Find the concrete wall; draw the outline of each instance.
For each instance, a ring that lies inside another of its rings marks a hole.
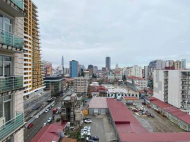
[[[94,111],[97,111],[101,114],[108,114],[108,108],[89,108],[89,115],[94,115]]]
[[[162,101],[164,101],[164,71],[162,70],[154,70],[154,74],[153,72],[154,76],[154,80],[153,78],[154,82],[153,96]]]
[[[167,72],[169,73],[168,76],[168,103],[171,104],[176,107],[179,108],[181,107],[181,90],[180,92],[181,88],[181,72],[178,70],[175,70]]]

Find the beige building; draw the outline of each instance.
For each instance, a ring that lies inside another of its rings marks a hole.
[[[45,88],[43,82],[43,78],[41,66],[41,52],[39,34],[39,24],[37,6],[31,1],[33,0],[25,0],[24,3],[24,11],[26,15],[25,14],[24,23],[24,48],[26,52],[24,54],[24,87],[26,88],[24,92],[24,100],[25,100],[34,96],[34,92],[40,92]]]
[[[24,59],[23,48],[23,41],[24,25],[23,27],[24,20],[23,1],[17,1],[13,2],[13,1],[0,0],[0,141],[17,142],[24,142],[24,132],[23,128],[24,124],[23,103],[23,94],[24,90],[23,85],[23,63]]]
[[[175,60],[174,66],[175,64],[175,69],[182,69],[182,62],[178,60],[176,62]]]
[[[74,79],[74,92],[79,93],[87,93],[88,91],[88,79],[86,78],[81,77],[77,77],[75,78]]]

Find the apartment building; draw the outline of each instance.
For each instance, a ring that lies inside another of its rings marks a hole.
[[[23,103],[23,94],[24,90],[23,85],[23,63],[24,59],[23,48],[23,39],[24,27],[23,25],[24,21],[24,17],[23,2],[20,0],[14,1],[16,0],[0,0],[0,141],[15,142],[24,142],[24,132],[23,128],[24,124]]]
[[[78,77],[76,78],[74,78],[74,92],[79,93],[87,93],[88,91],[88,78]]]
[[[155,70],[154,73],[154,89],[153,96],[160,100],[170,104],[178,108],[179,108],[185,112],[188,112],[190,115],[190,70]]]
[[[24,86],[25,88],[23,97],[24,101],[24,106],[25,120],[28,120],[28,118],[32,117],[32,113],[35,111],[42,109],[42,107],[45,101],[46,100],[51,97],[51,92],[49,91],[44,91],[45,86],[44,85],[43,81],[43,77],[41,65],[41,51],[39,35],[39,24],[37,7],[32,0],[24,0],[24,10],[25,14],[24,21],[24,51],[25,49],[24,58]],[[41,97],[47,99],[41,99]]]
[[[133,76],[142,78],[142,67],[135,65],[131,68],[130,67],[129,76]]]

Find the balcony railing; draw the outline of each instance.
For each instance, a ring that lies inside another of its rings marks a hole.
[[[6,92],[9,91],[16,90],[22,88],[23,88],[23,76],[11,76],[9,77],[0,77],[0,93]]]
[[[21,127],[23,126],[24,122],[24,120],[23,113],[17,113],[17,116],[14,118],[5,123],[3,126],[0,126],[0,141],[4,139],[6,137],[12,134]]]
[[[20,8],[23,10],[23,0],[10,0]]]
[[[21,50],[23,49],[23,38],[18,37],[14,35],[0,29],[0,43],[4,44],[8,46],[13,46],[11,47],[17,48]]]

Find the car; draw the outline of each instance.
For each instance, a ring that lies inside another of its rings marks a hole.
[[[90,119],[92,118],[89,117],[85,117],[87,118],[83,118],[83,120]]]
[[[91,130],[91,127],[89,126],[84,126],[84,130],[85,129]]]
[[[137,112],[139,111],[135,108],[133,108],[132,110],[133,112]]]
[[[154,116],[151,112],[150,115],[153,119],[154,117]]]
[[[48,124],[45,122],[44,125],[45,126]]]
[[[61,107],[57,107],[58,111],[60,108]]]
[[[26,127],[29,129],[32,127],[33,127],[33,125],[35,124],[31,123]]]
[[[87,119],[83,121],[86,123],[92,123],[92,120],[91,119]]]
[[[97,142],[97,141],[90,139],[85,142]]]
[[[87,138],[94,140],[99,140],[99,137],[97,136],[90,136]]]
[[[73,131],[77,128],[73,127],[70,127],[69,130],[71,131]]]
[[[55,104],[54,102],[51,106],[53,107]]]
[[[52,117],[48,118],[47,122],[50,123],[52,121]]]
[[[49,110],[50,109],[46,109],[45,112],[47,113]]]

